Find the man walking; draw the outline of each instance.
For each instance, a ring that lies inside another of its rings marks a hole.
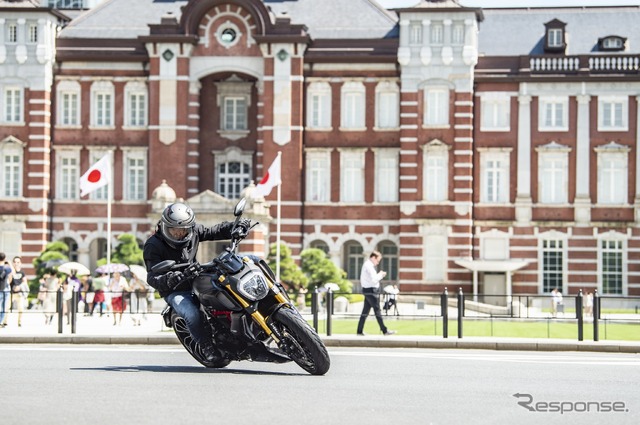
[[[10,298],[9,285],[9,281],[11,277],[12,272],[12,268],[6,261],[6,255],[4,252],[0,252],[0,328],[6,327],[6,309],[8,301]]]
[[[381,252],[373,251],[370,255],[369,259],[364,263],[361,271],[360,280],[363,293],[365,297],[363,308],[359,321],[357,330],[357,334],[362,336],[365,322],[372,307],[381,331],[384,335],[391,335],[397,332],[387,329],[383,321],[380,309],[380,282],[386,275],[386,271],[376,271],[376,268],[379,264],[382,258]]]

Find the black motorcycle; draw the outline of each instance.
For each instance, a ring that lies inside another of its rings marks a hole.
[[[234,208],[235,220],[232,235],[231,245],[217,257],[205,264],[177,264],[172,260],[166,260],[153,267],[154,272],[163,273],[173,270],[180,270],[192,280],[193,291],[200,303],[200,310],[211,333],[214,345],[221,354],[212,361],[207,361],[200,346],[192,337],[183,318],[177,315],[169,305],[162,313],[166,325],[173,328],[184,348],[199,362],[208,368],[224,368],[232,362],[245,360],[282,363],[293,361],[310,374],[324,375],[330,369],[330,357],[320,337],[300,314],[266,262],[262,260],[256,262],[248,257],[240,257],[236,252],[239,242],[247,237],[248,231],[244,233],[238,225],[246,204],[244,197]],[[249,230],[259,223],[254,222]]]

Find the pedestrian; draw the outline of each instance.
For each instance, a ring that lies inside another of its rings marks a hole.
[[[357,335],[365,335],[363,331],[365,322],[372,307],[373,308],[376,319],[383,335],[391,335],[396,333],[396,331],[387,329],[383,321],[380,309],[380,282],[386,275],[386,271],[377,271],[376,268],[379,264],[382,258],[382,254],[377,251],[373,251],[370,255],[368,260],[364,262],[361,270],[360,281],[363,293],[365,297],[364,303],[357,329]]]
[[[115,271],[110,281],[109,290],[111,297],[111,305],[113,316],[113,325],[121,324],[123,312],[126,308],[126,303],[124,297],[124,292],[129,291],[129,287],[127,281],[121,274],[122,273]]]
[[[22,269],[21,257],[17,256],[13,258],[13,270],[12,279],[10,284],[11,288],[12,309],[17,310],[18,314],[17,323],[20,328],[22,325],[22,317],[25,305],[27,301],[29,292],[29,287],[27,281],[26,274]]]
[[[100,317],[102,317],[104,313],[105,294],[104,290],[107,286],[107,277],[106,273],[102,273],[97,275],[93,280],[92,284],[92,288],[94,291],[92,299],[90,312],[90,316],[93,316],[95,308],[98,306],[99,307]]]
[[[9,283],[11,280],[13,271],[10,265],[6,260],[6,255],[4,252],[0,252],[0,328],[4,328],[6,325],[6,313],[7,305],[9,301],[10,297],[10,287]]]
[[[586,317],[592,317],[593,315],[593,293],[590,291],[588,291],[584,298],[585,313]]]
[[[553,317],[556,317],[558,312],[564,312],[563,298],[562,294],[558,289],[557,287],[551,291],[552,299],[551,301],[552,305],[552,313]]]
[[[60,276],[48,273],[43,276],[44,278],[44,289],[46,294],[44,298],[43,306],[43,310],[45,317],[45,324],[50,325],[57,310],[57,295],[60,285]]]
[[[129,286],[131,291],[131,297],[130,301],[131,305],[130,309],[132,314],[132,319],[134,323],[134,326],[140,326],[142,317],[146,318],[147,308],[147,296],[148,286],[147,282],[142,279],[132,272],[132,277],[129,282]]]

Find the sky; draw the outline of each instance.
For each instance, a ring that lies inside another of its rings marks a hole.
[[[602,6],[627,5],[640,6],[640,0],[457,0],[462,6],[471,7],[483,7],[487,8],[508,7],[529,7],[568,6]],[[387,8],[395,8],[408,7],[417,4],[421,0],[377,0],[379,4]]]

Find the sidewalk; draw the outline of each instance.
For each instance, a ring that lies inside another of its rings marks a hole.
[[[8,319],[9,326],[0,329],[0,343],[63,343],[86,344],[146,344],[153,345],[180,344],[171,329],[166,328],[159,313],[146,314],[140,326],[134,326],[130,315],[124,314],[120,325],[113,325],[113,317],[105,315],[101,318],[96,314],[92,317],[86,317],[81,314],[77,317],[76,332],[72,333],[69,325],[64,320],[63,333],[58,333],[57,315],[51,325],[44,325],[44,315],[40,312],[24,312],[21,328],[17,326],[17,314],[11,314]],[[640,341],[619,341],[605,340],[597,342],[560,339],[482,337],[465,337],[459,340],[456,336],[445,339],[440,336],[427,336],[395,335],[391,336],[375,335],[360,336],[347,334],[320,335],[328,347],[419,348],[464,349],[540,351],[582,351],[628,353],[640,353]]]

